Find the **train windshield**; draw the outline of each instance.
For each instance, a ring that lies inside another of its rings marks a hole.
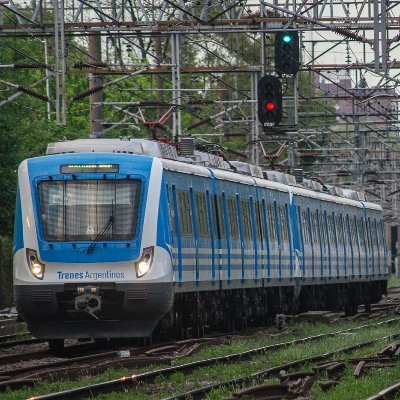
[[[52,241],[93,241],[100,237],[102,241],[131,240],[136,236],[141,187],[141,182],[137,180],[73,180],[71,181],[43,181],[38,184],[40,204],[40,209],[45,240]]]

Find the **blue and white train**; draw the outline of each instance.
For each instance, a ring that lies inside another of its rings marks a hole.
[[[388,260],[382,208],[366,201],[360,193],[329,187],[325,191],[315,182],[296,183],[292,176],[274,172],[263,172],[257,167],[237,162],[227,163],[217,156],[195,151],[181,158],[172,145],[141,139],[129,140],[89,139],[50,144],[46,156],[25,160],[19,168],[14,251],[14,294],[18,313],[27,323],[34,336],[58,343],[65,338],[94,338],[143,337],[151,334],[157,324],[160,329],[175,329],[181,334],[191,328],[193,336],[201,333],[205,326],[233,327],[247,323],[265,322],[279,312],[312,309],[344,309],[352,314],[360,303],[370,304],[380,299],[386,289]]]

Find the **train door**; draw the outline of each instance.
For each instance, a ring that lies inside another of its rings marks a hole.
[[[186,283],[198,284],[210,280],[209,276],[214,264],[213,252],[210,250],[213,244],[208,217],[207,192],[210,188],[210,180],[205,177],[198,177],[186,174],[182,174],[169,171],[165,171],[165,178],[167,198],[171,231],[172,247],[173,270],[174,282],[181,284]]]
[[[322,258],[321,237],[321,233],[319,227],[319,214],[318,209],[314,208],[315,207],[310,207],[309,211],[310,223],[312,231],[313,247],[313,279],[322,277],[321,272],[323,267]]]
[[[238,210],[236,206],[236,200],[237,184],[223,180],[215,179],[215,191],[214,196],[216,237],[218,241],[217,245],[219,254],[218,257],[218,277],[221,287],[227,287],[232,288],[237,287],[242,275],[238,273],[238,269],[242,269],[242,265],[240,257],[241,249],[239,227],[239,217]]]
[[[312,259],[311,239],[310,230],[308,222],[307,209],[303,201],[302,200],[298,206],[298,217],[299,235],[302,252],[301,263],[302,274],[301,275],[303,279],[310,278],[312,275],[311,271]]]
[[[303,231],[302,222],[302,214],[301,212],[302,208],[303,198],[297,195],[293,195],[290,206],[291,226],[291,231],[293,251],[293,268],[292,277],[296,279],[301,278],[305,278],[305,268],[304,261],[305,247]]]

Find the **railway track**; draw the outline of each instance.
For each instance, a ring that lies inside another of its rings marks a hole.
[[[0,319],[0,346],[9,341],[16,338],[26,336],[31,334],[27,329],[27,327],[25,323],[17,321],[14,317],[9,319]]]
[[[165,398],[162,400],[183,399],[202,399],[209,393],[214,390],[229,387],[246,387],[234,393],[234,398],[258,399],[256,398],[268,399],[270,394],[272,399],[285,399],[290,393],[286,390],[288,387],[276,385],[252,386],[257,381],[274,378],[282,378],[287,379],[293,377],[299,379],[299,373],[286,373],[294,368],[299,368],[309,364],[316,363],[323,361],[325,366],[329,368],[329,366],[342,368],[344,363],[338,362],[326,362],[338,354],[345,354],[361,348],[368,347],[383,340],[390,340],[400,338],[400,333],[399,333],[349,346],[315,356],[296,360],[289,363],[279,365],[259,371],[250,375],[242,376],[226,381],[204,386]],[[315,376],[313,372],[308,373],[304,373],[303,376]],[[362,358],[353,361],[361,362]],[[281,393],[270,393],[275,390]],[[52,398],[43,397],[43,400]]]
[[[399,393],[400,391],[400,382],[395,383],[395,384],[383,389],[377,393],[371,396],[364,400],[382,400],[393,399],[395,395]]]
[[[75,379],[83,375],[94,375],[103,372],[109,368],[123,368],[141,367],[153,364],[170,364],[171,360],[180,356],[187,356],[201,349],[204,345],[221,343],[225,341],[224,338],[202,338],[204,339],[187,340],[166,345],[157,345],[140,348],[135,347],[122,350],[104,351],[99,353],[65,359],[52,359],[44,364],[15,368],[0,372],[0,391],[7,389],[18,389],[25,385],[32,385],[40,379],[46,379],[50,377],[54,380],[64,378]],[[32,357],[38,357],[39,352],[25,355],[27,358]],[[4,357],[0,362],[5,360],[12,357]],[[74,353],[81,352],[75,348],[74,348]]]
[[[293,340],[261,347],[246,351],[167,367],[149,372],[122,377],[114,380],[77,388],[70,390],[34,397],[38,400],[61,399],[67,400],[78,399],[116,391],[126,390],[140,383],[150,383],[154,382],[155,378],[160,376],[167,377],[177,372],[187,374],[197,369],[218,364],[223,364],[246,361],[257,355],[264,355],[269,352],[295,345],[318,340],[329,337],[333,337],[340,334],[347,334],[366,329],[399,322],[400,318],[391,318],[391,319],[371,324],[365,324],[357,327]],[[392,339],[398,339],[400,335],[398,333],[382,338],[382,337],[372,340],[343,348],[327,353],[323,353],[317,356],[309,357],[285,364],[263,370],[248,376],[243,376],[235,379],[206,386],[177,395],[171,398],[185,398],[191,396],[194,398],[202,398],[212,390],[228,386],[242,386],[247,383],[277,374],[283,370],[287,370],[301,366],[308,363],[324,360],[328,360],[338,354],[346,353],[359,348],[366,347],[381,340]]]
[[[64,353],[56,357],[50,353],[43,341],[32,338],[19,340],[11,340],[14,336],[8,335],[8,342],[5,335],[3,344],[0,336],[0,350],[7,348],[12,350],[14,345],[19,353],[0,356],[0,391],[7,389],[16,390],[24,386],[32,386],[41,379],[47,379],[51,376],[52,381],[63,378],[75,379],[85,375],[96,375],[108,368],[115,368],[119,367],[134,368],[142,367],[151,364],[168,364],[177,357],[187,355],[199,350],[207,344],[215,344],[217,340],[221,343],[228,339],[222,335],[211,338],[206,338],[138,348],[134,347],[119,347],[110,351],[106,350],[92,354],[97,344],[89,343],[67,346]],[[324,312],[306,313],[305,320],[311,322],[315,321],[332,322],[364,318],[378,318],[392,313],[399,308],[400,302],[396,298],[384,303],[372,305],[369,313],[361,306],[357,315],[353,317],[345,318],[341,314]],[[29,351],[31,344],[43,343],[46,348],[38,351]],[[16,320],[6,320],[5,326],[15,326]],[[283,344],[269,346],[265,351],[276,349]],[[251,351],[247,355],[241,354],[239,358],[251,357]],[[20,347],[25,345],[28,351],[20,352]],[[37,360],[39,364],[32,364],[23,362]],[[314,338],[306,338],[297,340],[300,343]],[[6,370],[1,371],[2,366],[9,366]],[[315,340],[324,336],[316,335]],[[229,363],[236,359],[233,355]],[[18,323],[21,330],[24,324]],[[247,333],[240,332],[241,337]],[[395,296],[400,291],[394,291]],[[287,342],[287,347],[293,342]],[[83,355],[86,351],[90,354]],[[16,338],[20,334],[14,334]],[[326,336],[337,334],[333,333]]]

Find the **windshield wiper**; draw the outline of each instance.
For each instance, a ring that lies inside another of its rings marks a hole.
[[[97,242],[101,240],[113,224],[114,222],[114,217],[112,216],[111,215],[102,229],[98,234],[94,240],[88,248],[86,252],[88,253],[86,254],[91,254],[93,251],[95,247]]]

